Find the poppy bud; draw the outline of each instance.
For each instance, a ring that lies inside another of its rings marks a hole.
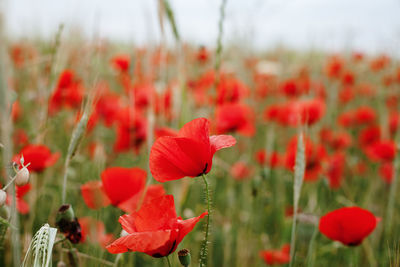
[[[56,218],[56,224],[57,226],[60,230],[66,237],[68,239],[74,244],[79,243],[82,237],[81,228],[79,223],[70,204],[63,204],[59,209]]]
[[[0,190],[0,206],[3,206],[5,204],[7,196],[6,192],[4,190]]]
[[[65,262],[61,261],[60,260],[57,264],[57,267],[66,267],[67,266]]]
[[[22,186],[28,183],[29,179],[29,170],[25,167],[24,166],[21,170],[20,169],[16,175],[15,184],[18,186]]]
[[[178,256],[179,260],[183,267],[184,265],[185,267],[190,265],[191,259],[191,255],[189,250],[187,249],[183,249],[178,252]]]

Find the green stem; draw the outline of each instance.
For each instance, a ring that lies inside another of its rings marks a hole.
[[[169,257],[170,256],[166,256],[167,262],[169,267],[172,267]]]
[[[204,240],[201,245],[200,258],[200,267],[205,266],[207,266],[207,247],[208,243],[209,227],[210,223],[211,209],[210,207],[211,205],[208,182],[207,183],[206,175],[202,173],[202,177],[205,185],[205,189],[207,204],[207,209],[208,213],[206,223],[205,237]]]

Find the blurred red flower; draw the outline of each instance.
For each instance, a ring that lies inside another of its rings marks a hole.
[[[377,219],[370,211],[357,207],[345,207],[333,211],[328,213],[320,218],[319,228],[320,232],[330,239],[336,241],[338,241],[348,246],[356,246],[360,244],[375,228],[377,224]]]
[[[200,216],[185,220],[182,220],[181,217],[177,217],[175,208],[173,195],[166,195],[161,197],[156,198],[142,206],[140,210],[131,214],[121,216],[119,220],[123,228],[128,234],[118,239],[111,244],[107,246],[108,251],[113,254],[131,251],[142,252],[157,258],[167,256],[175,251],[179,244],[183,239],[195,226],[200,219],[207,215],[207,212],[202,213]]]
[[[231,136],[225,135],[209,136],[209,126],[210,122],[204,118],[199,118],[186,123],[181,129],[176,137],[166,136],[158,138],[152,146],[150,154],[150,170],[154,178],[160,182],[164,182],[179,179],[186,176],[195,177],[210,172],[212,165],[212,159],[215,152],[223,148],[230,147],[234,145],[237,141]]]
[[[290,262],[290,245],[288,244],[284,244],[280,250],[268,250],[260,251],[260,257],[264,260],[266,264],[271,265],[280,265],[286,264]]]
[[[126,72],[129,70],[130,64],[130,56],[125,54],[120,54],[122,55],[117,55],[112,58],[111,61],[112,67],[118,71],[122,72]]]
[[[232,166],[230,171],[233,178],[237,180],[242,180],[250,177],[252,173],[252,171],[249,166],[246,163],[239,161],[232,165]]]
[[[24,158],[24,163],[26,166],[29,162],[28,170],[32,172],[41,172],[48,167],[52,166],[56,163],[60,156],[59,152],[55,153],[51,153],[50,149],[44,145],[39,145],[29,144],[22,149],[18,154],[14,156],[13,161],[20,165],[20,159],[22,155]]]
[[[217,106],[216,113],[216,126],[218,134],[222,134],[236,131],[240,134],[247,136],[253,136],[255,133],[254,118],[254,114],[253,110],[249,107],[245,105],[238,103],[229,103],[223,105]]]
[[[95,220],[94,218],[88,217],[83,217],[78,219],[78,221],[81,227],[81,236],[80,243],[84,243],[85,242],[89,239],[91,242],[95,242],[100,244],[100,246],[104,248],[114,240],[115,240],[113,234],[106,234],[105,231],[105,227],[103,223],[103,222]]]
[[[396,151],[396,143],[390,140],[381,140],[383,141],[378,141],[366,148],[366,153],[369,158],[374,161],[384,161],[382,162],[389,161],[393,161],[395,157]]]
[[[75,74],[72,70],[67,70],[63,71],[60,75],[57,85],[49,100],[49,114],[51,115],[57,112],[62,108],[78,108],[81,106],[81,102],[83,98],[83,88],[80,82],[76,79]]]

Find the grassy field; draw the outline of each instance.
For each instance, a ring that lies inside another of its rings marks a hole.
[[[397,59],[386,55],[370,55],[357,52],[345,52],[333,55],[318,51],[296,52],[281,48],[261,53],[237,45],[225,46],[218,40],[216,49],[193,46],[182,41],[168,4],[165,8],[165,26],[172,26],[176,45],[152,44],[144,47],[101,40],[87,40],[60,30],[52,41],[22,40],[0,43],[1,173],[0,266],[47,266],[45,262],[60,266],[179,266],[178,251],[185,248],[191,251],[191,266],[261,266],[269,264],[297,266],[400,266],[399,252],[400,224],[398,191],[400,126],[400,66]]]

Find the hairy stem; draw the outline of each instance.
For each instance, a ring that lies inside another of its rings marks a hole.
[[[206,222],[205,237],[203,243],[201,244],[200,259],[200,267],[205,266],[207,266],[207,251],[209,231],[210,224],[211,208],[211,204],[209,190],[209,186],[205,174],[203,174],[202,177],[205,185],[205,189],[207,205],[207,209],[208,213]]]

